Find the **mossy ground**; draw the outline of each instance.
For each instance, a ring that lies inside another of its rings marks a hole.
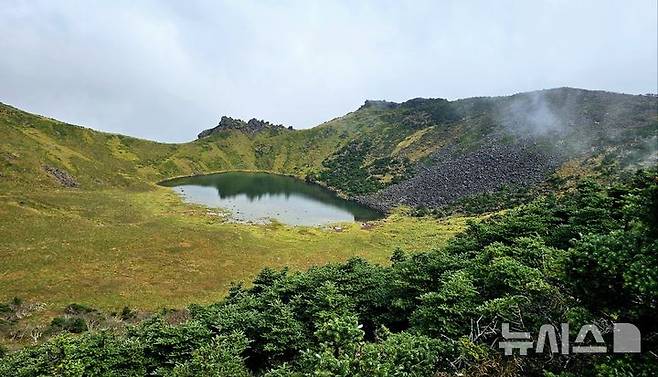
[[[154,186],[146,191],[58,189],[46,191],[1,193],[0,204],[0,255],[3,261],[0,270],[0,299],[6,300],[16,296],[45,303],[49,308],[56,310],[74,302],[108,310],[115,310],[127,306],[148,310],[216,301],[224,295],[231,283],[248,281],[263,268],[288,266],[293,269],[302,269],[359,256],[378,263],[386,263],[392,251],[397,247],[410,251],[439,247],[465,224],[465,218],[451,218],[438,221],[430,218],[411,218],[399,212],[377,222],[369,229],[362,229],[361,224],[346,224],[339,233],[332,228],[290,227],[279,224],[255,225],[226,222],[212,210],[184,203],[169,189]]]

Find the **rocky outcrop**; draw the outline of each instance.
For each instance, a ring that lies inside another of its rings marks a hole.
[[[280,131],[289,130],[293,130],[292,126],[286,127],[282,125],[278,125],[265,121],[253,118],[246,122],[242,120],[231,118],[223,115],[221,119],[216,127],[205,130],[198,134],[199,139],[203,138],[224,130],[239,130],[248,134],[255,134],[267,130]]]
[[[70,187],[70,188],[79,186],[78,182],[67,172],[61,169],[48,165],[44,165],[42,168],[58,181],[62,186],[66,187]]]

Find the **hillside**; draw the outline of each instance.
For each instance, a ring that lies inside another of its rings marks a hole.
[[[203,138],[184,144],[165,144],[94,131],[23,112],[5,105],[0,105],[0,126],[5,136],[1,142],[3,186],[50,186],[57,184],[44,173],[44,166],[52,166],[68,172],[87,188],[110,187],[140,187],[169,177],[229,170],[261,170],[294,175],[318,181],[349,196],[361,196],[363,201],[382,202],[387,209],[399,204],[422,206],[439,206],[469,195],[496,190],[508,185],[530,185],[540,181],[566,161],[608,157],[626,165],[649,164],[656,161],[657,98],[566,88],[561,88],[502,97],[465,99],[451,102],[440,99],[414,99],[400,104],[381,101],[368,101],[358,110],[307,130],[290,130],[282,126],[258,128],[251,131],[237,127],[218,127],[202,132]],[[419,192],[412,201],[399,192]]]

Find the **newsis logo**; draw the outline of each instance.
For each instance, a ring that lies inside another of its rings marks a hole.
[[[613,323],[613,343],[611,349],[604,341],[601,331],[595,324],[582,325],[572,345],[569,336],[569,323],[562,323],[559,330],[560,336],[558,341],[558,332],[555,326],[547,324],[541,326],[537,335],[536,342],[532,340],[530,332],[511,332],[509,323],[502,323],[502,334],[504,341],[499,341],[499,348],[504,349],[504,355],[513,355],[516,348],[520,355],[527,355],[529,349],[534,349],[534,353],[541,354],[547,349],[552,353],[560,353],[564,355],[572,354],[615,353],[641,353],[641,335],[639,330],[635,325],[628,323]],[[595,343],[585,341],[590,333]]]

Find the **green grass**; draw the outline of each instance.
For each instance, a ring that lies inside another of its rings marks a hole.
[[[391,252],[397,247],[412,251],[438,247],[464,226],[463,217],[438,221],[427,218],[415,219],[399,213],[377,222],[373,228],[365,230],[358,224],[346,225],[341,233],[329,228],[290,227],[279,224],[259,226],[224,222],[205,208],[182,203],[178,196],[167,189],[155,187],[150,191],[136,192],[120,190],[87,191],[71,189],[3,194],[0,201],[0,253],[3,262],[0,268],[0,297],[5,300],[15,296],[46,303],[53,310],[74,302],[104,309],[119,309],[126,306],[149,310],[165,307],[180,307],[193,302],[207,303],[224,296],[231,282],[248,281],[265,266],[278,267],[289,266],[295,270],[360,256],[375,262],[386,263]]]

